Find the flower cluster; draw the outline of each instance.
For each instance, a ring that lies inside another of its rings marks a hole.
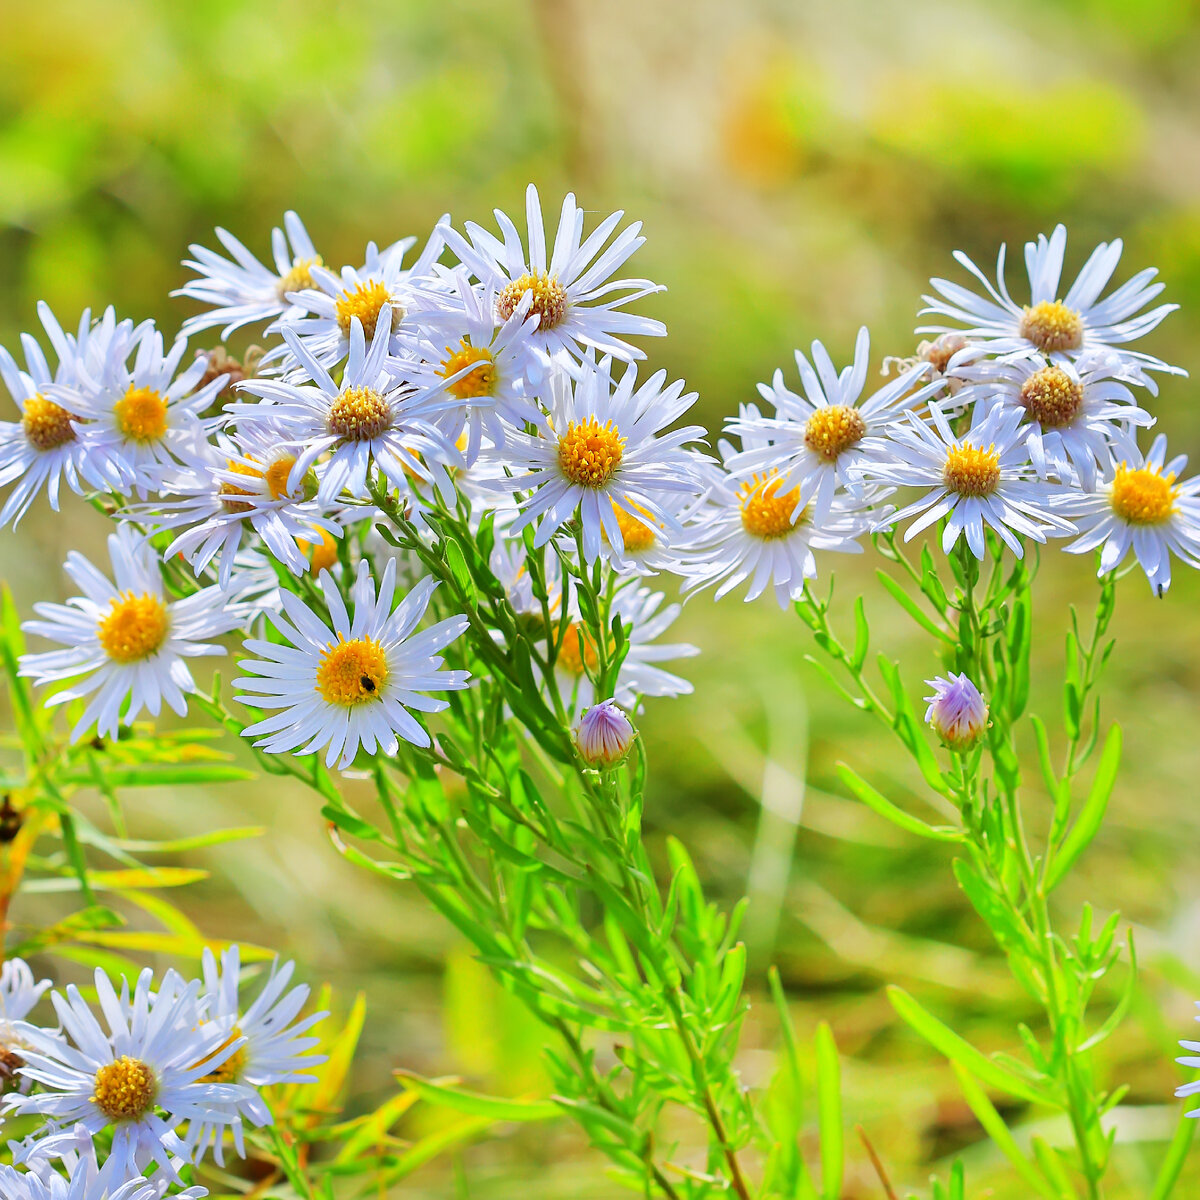
[[[305,1072],[325,1060],[311,1052],[319,1039],[305,1035],[326,1013],[300,1015],[310,992],[306,985],[290,987],[292,964],[274,967],[256,996],[247,1003],[240,997],[240,951],[233,945],[218,958],[205,950],[202,978],[189,980],[170,970],[157,980],[149,970],[141,972],[131,992],[127,982],[118,989],[101,968],[95,974],[99,1018],[74,986],[50,994],[58,1026],[41,1026],[28,1019],[38,999],[52,985],[47,981],[35,984],[30,968],[18,958],[5,963],[0,985],[5,1020],[1,1034],[6,1075],[21,1085],[3,1101],[6,1112],[39,1115],[43,1122],[25,1140],[10,1143],[14,1163],[25,1171],[2,1168],[0,1195],[25,1196],[62,1184],[54,1163],[65,1169],[72,1193],[138,1198],[156,1196],[180,1181],[180,1169],[211,1154],[220,1165],[228,1148],[244,1156],[244,1129],[269,1126],[273,1119],[259,1089],[276,1083],[314,1080]],[[203,1196],[203,1189],[187,1189],[182,1195]]]

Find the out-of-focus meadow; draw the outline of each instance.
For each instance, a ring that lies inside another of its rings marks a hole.
[[[517,213],[530,178],[551,210],[568,187],[598,216],[618,207],[643,221],[648,241],[634,266],[670,289],[643,306],[672,330],[648,358],[698,389],[709,429],[815,336],[844,357],[861,322],[871,325],[876,355],[911,353],[917,300],[928,275],[956,272],[949,255],[958,246],[986,265],[996,250],[1067,221],[1069,272],[1097,240],[1126,239],[1122,276],[1152,262],[1183,309],[1149,339],[1148,350],[1200,373],[1200,14],[1188,0],[1098,0],[817,4],[544,0],[371,0],[359,4],[12,0],[0,9],[0,340],[12,349],[45,298],[68,326],[88,304],[175,327],[193,309],[166,295],[187,277],[178,260],[222,224],[262,254],[285,208],[300,212],[327,263],[360,262],[365,242],[426,233],[443,212],[488,223],[493,205]],[[919,790],[904,764],[832,696],[805,664],[806,632],[794,614],[701,597],[679,623],[704,654],[685,665],[695,694],[649,705],[642,723],[652,763],[651,834],[682,833],[715,894],[730,903],[748,887],[756,995],[768,961],[779,962],[802,1031],[828,1018],[844,1053],[848,1119],[865,1126],[898,1185],[919,1186],[940,1158],[964,1146],[972,1195],[1023,1195],[960,1100],[950,1071],[893,1016],[883,984],[904,984],[984,1049],[1012,1048],[1029,1008],[951,878],[948,852],[910,841],[839,793],[833,763],[844,757],[900,797]],[[393,1067],[462,1075],[481,1090],[538,1092],[540,1034],[414,894],[358,873],[332,853],[313,797],[275,780],[200,792],[131,795],[130,827],[147,836],[262,822],[264,837],[178,859],[213,873],[175,898],[208,935],[257,941],[301,960],[303,976],[369,1000],[364,1044],[347,1104],[357,1110],[387,1094]],[[1200,998],[1200,580],[1182,568],[1168,599],[1155,602],[1138,574],[1122,582],[1105,714],[1126,725],[1127,764],[1104,831],[1060,904],[1122,910],[1137,930],[1143,975],[1128,1025],[1106,1050],[1103,1073],[1131,1083],[1139,1120],[1126,1122],[1114,1196],[1147,1196],[1146,1173],[1176,1121],[1174,1039],[1191,1034],[1192,998]],[[611,1194],[598,1160],[568,1128],[504,1130],[411,1176],[407,1195],[602,1197]],[[98,547],[104,524],[72,497],[56,517],[41,503],[16,532],[0,532],[0,572],[22,605],[66,595],[59,565],[70,546]],[[1067,605],[1094,599],[1088,561],[1049,552],[1042,561],[1033,708],[1053,717]],[[881,643],[893,645],[914,681],[939,672],[884,604],[870,557],[836,561],[839,595],[865,591]],[[1168,379],[1155,410],[1175,449],[1200,454],[1200,416],[1190,381]],[[749,1021],[744,1079],[760,1083],[777,1030],[759,1004]],[[881,1195],[859,1153],[846,1196]],[[1200,1185],[1198,1153],[1182,1196]]]

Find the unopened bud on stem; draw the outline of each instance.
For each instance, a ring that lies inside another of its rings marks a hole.
[[[606,700],[589,708],[575,725],[573,732],[576,747],[581,757],[587,765],[601,769],[614,766],[624,759],[633,743],[636,733],[628,717],[612,700]]]

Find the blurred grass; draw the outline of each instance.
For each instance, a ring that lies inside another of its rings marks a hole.
[[[493,205],[519,212],[525,181],[535,179],[550,210],[568,186],[597,214],[624,207],[649,236],[636,268],[670,287],[645,305],[673,331],[649,358],[701,390],[701,416],[712,428],[800,345],[818,336],[844,356],[860,322],[872,325],[877,355],[910,353],[918,293],[959,246],[987,265],[1001,240],[1017,245],[1061,219],[1070,225],[1069,271],[1098,239],[1126,238],[1125,274],[1153,261],[1183,309],[1149,340],[1148,350],[1200,370],[1200,99],[1194,77],[1200,18],[1189,0],[1099,0],[813,4],[543,0],[366,1],[358,4],[45,0],[35,5],[0,5],[0,341],[11,347],[43,298],[70,324],[85,304],[176,326],[189,309],[166,295],[187,277],[177,260],[221,223],[261,253],[284,208],[298,209],[329,263],[360,262],[364,242],[425,233],[442,212],[484,221]],[[918,1186],[938,1156],[968,1145],[970,1181],[1016,1196],[942,1064],[898,1025],[881,990],[886,981],[912,987],[983,1048],[1012,1047],[1015,1021],[1032,1017],[952,882],[944,852],[912,844],[839,795],[832,764],[846,757],[904,795],[908,768],[805,667],[806,640],[797,620],[770,607],[700,599],[686,607],[681,631],[706,651],[686,667],[697,693],[649,708],[643,723],[654,767],[651,837],[685,829],[707,883],[726,901],[751,888],[754,961],[779,961],[804,1034],[828,1017],[845,1053],[849,1119],[865,1124],[898,1183]],[[412,895],[362,876],[331,853],[313,800],[272,778],[259,786],[130,797],[130,826],[148,836],[262,821],[268,837],[193,856],[213,879],[176,896],[207,932],[269,944],[301,959],[306,976],[370,998],[353,1105],[381,1100],[398,1065],[433,1074],[456,1069],[482,1087],[537,1090],[539,1033]],[[1127,764],[1105,831],[1061,897],[1064,914],[1090,898],[1102,913],[1119,906],[1136,925],[1145,970],[1134,1018],[1105,1051],[1104,1074],[1131,1081],[1151,1135],[1166,1136],[1175,1117],[1173,1039],[1189,1034],[1200,922],[1197,699],[1200,694],[1200,581],[1185,571],[1161,604],[1135,576],[1122,585],[1105,713],[1127,725]],[[568,1128],[501,1132],[463,1156],[471,1196],[609,1196],[596,1161]],[[69,546],[98,543],[104,523],[72,504],[65,519],[40,509],[2,540],[0,571],[23,605],[64,594],[59,565]],[[1039,644],[1033,708],[1054,715],[1066,606],[1092,602],[1087,563],[1049,554],[1038,595]],[[902,657],[912,686],[939,668],[884,606],[869,559],[836,563],[840,596],[866,591],[878,641]],[[1155,408],[1176,449],[1196,449],[1200,424],[1189,381],[1170,380]],[[761,1081],[776,1034],[764,1005],[748,1024],[745,1079]],[[1114,1197],[1143,1197],[1150,1189],[1137,1151],[1121,1154]],[[441,1196],[460,1186],[451,1167],[435,1164],[413,1178],[408,1194]],[[880,1194],[860,1162],[846,1196]]]

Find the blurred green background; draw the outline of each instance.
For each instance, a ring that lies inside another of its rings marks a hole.
[[[1200,371],[1200,15],[1191,0],[985,0],[803,4],[780,1],[370,0],[361,4],[3,0],[0,48],[0,341],[12,349],[45,298],[68,326],[87,304],[176,327],[192,308],[166,295],[187,277],[178,259],[220,223],[265,257],[270,227],[295,207],[330,265],[361,261],[364,242],[426,233],[443,211],[489,224],[494,205],[519,214],[525,182],[535,180],[550,211],[568,187],[599,217],[618,207],[644,222],[648,242],[633,265],[670,289],[643,306],[672,329],[649,358],[701,391],[700,417],[712,428],[799,346],[818,336],[844,357],[860,322],[872,326],[876,356],[911,353],[918,297],[929,274],[956,274],[949,252],[962,247],[980,262],[1066,220],[1070,273],[1098,240],[1126,239],[1121,278],[1152,262],[1183,309],[1147,341],[1148,350]],[[684,831],[717,897],[754,896],[748,928],[760,990],[767,961],[779,962],[803,1032],[828,1017],[845,1054],[848,1118],[866,1126],[898,1185],[919,1186],[943,1156],[965,1146],[972,1195],[1021,1196],[981,1134],[942,1063],[898,1024],[882,991],[888,981],[910,987],[984,1049],[1013,1048],[1015,1022],[1032,1016],[952,881],[947,854],[911,842],[837,794],[833,763],[851,759],[899,797],[920,792],[903,762],[826,693],[806,664],[803,626],[770,604],[691,603],[679,624],[705,654],[685,666],[696,694],[648,708],[643,724],[655,770],[650,834]],[[481,1088],[538,1091],[540,1036],[415,896],[356,873],[330,851],[314,800],[272,779],[261,786],[131,797],[130,825],[147,836],[262,821],[267,837],[193,857],[212,879],[175,897],[209,934],[257,941],[300,959],[305,977],[369,996],[368,1023],[350,1108],[380,1101],[395,1066],[462,1075]],[[1138,575],[1122,583],[1106,713],[1126,724],[1127,766],[1101,837],[1061,899],[1065,917],[1086,898],[1135,922],[1145,971],[1130,1023],[1105,1052],[1103,1075],[1133,1083],[1112,1196],[1139,1197],[1176,1119],[1174,1039],[1190,1035],[1191,999],[1200,997],[1199,586],[1183,569],[1168,599],[1154,602]],[[599,1162],[566,1126],[532,1136],[508,1130],[413,1177],[407,1195],[602,1197],[612,1194]],[[0,570],[23,606],[65,594],[60,564],[68,547],[97,544],[104,525],[70,500],[59,518],[40,505],[17,532],[0,532]],[[1094,597],[1087,562],[1051,553],[1042,574],[1034,708],[1054,716],[1067,605]],[[886,607],[869,558],[836,564],[843,599],[865,590],[880,641],[903,658],[912,684],[940,669]],[[1170,379],[1154,407],[1176,450],[1200,451],[1200,416],[1189,381]],[[746,1029],[745,1080],[762,1082],[777,1030],[758,1004]],[[845,1196],[881,1194],[859,1154]],[[1200,1153],[1181,1196],[1200,1185]]]

